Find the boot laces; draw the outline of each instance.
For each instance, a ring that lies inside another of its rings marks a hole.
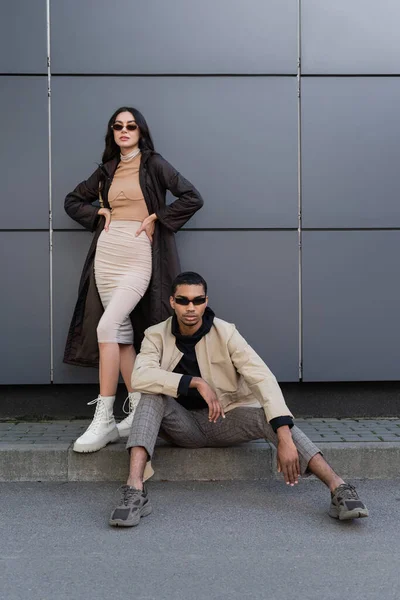
[[[140,392],[135,392],[137,393],[132,393],[132,396],[128,395],[124,402],[122,409],[124,414],[128,415],[135,410],[140,400],[141,396]]]
[[[110,415],[109,415],[105,404],[100,395],[97,398],[87,403],[88,405],[92,405],[96,404],[95,414],[91,423],[87,429],[94,432],[92,433],[97,433],[99,428],[106,423],[108,425],[110,422]]]

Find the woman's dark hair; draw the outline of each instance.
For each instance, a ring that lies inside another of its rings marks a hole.
[[[174,296],[177,288],[180,285],[203,285],[205,295],[207,295],[207,284],[202,276],[195,272],[183,272],[178,275],[173,282],[171,288],[171,295]]]
[[[154,151],[154,146],[148,125],[143,115],[136,109],[132,107],[121,107],[114,112],[109,121],[107,127],[107,132],[105,138],[105,148],[102,157],[102,162],[104,163],[119,156],[121,150],[114,140],[114,135],[112,127],[118,115],[123,112],[130,112],[133,116],[136,123],[139,127],[140,132],[139,147],[141,151],[148,150]]]

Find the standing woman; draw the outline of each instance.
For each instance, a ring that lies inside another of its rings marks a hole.
[[[143,115],[135,108],[121,107],[113,114],[108,123],[102,163],[89,178],[78,185],[65,199],[65,209],[68,215],[85,228],[95,232],[82,273],[77,302],[68,335],[64,358],[65,363],[83,366],[99,366],[100,392],[98,398],[88,403],[97,405],[94,418],[85,433],[76,440],[74,447],[75,452],[94,452],[120,437],[128,435],[140,394],[133,391],[130,381],[136,354],[139,350],[145,328],[170,316],[169,299],[171,283],[180,270],[174,235],[204,203],[200,194],[186,179],[159,154],[155,152],[149,129]],[[113,414],[113,407],[120,371],[128,391],[129,415],[117,426]],[[167,189],[178,199],[166,206]],[[92,204],[100,200],[100,209]]]

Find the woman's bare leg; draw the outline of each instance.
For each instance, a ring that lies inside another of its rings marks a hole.
[[[136,353],[133,345],[119,344],[120,358],[120,371],[122,375],[124,382],[128,392],[133,392],[133,389],[131,385],[131,378],[135,360],[136,358]]]
[[[120,349],[118,343],[110,342],[99,343],[100,364],[99,367],[100,389],[100,395],[108,397],[115,396],[117,388],[120,369]]]
[[[112,396],[116,394],[120,370],[129,392],[132,391],[130,382],[135,356],[133,346],[130,342],[133,338],[132,327],[129,316],[142,297],[139,293],[125,287],[115,289],[110,300],[97,327],[97,334],[99,342],[100,362],[99,376],[100,380],[100,396]],[[127,345],[116,341],[123,340],[127,338]]]

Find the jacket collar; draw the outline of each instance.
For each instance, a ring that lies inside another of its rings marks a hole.
[[[158,154],[154,151],[150,150],[143,150],[142,153],[142,157],[141,164],[146,165],[147,162],[150,157],[156,154]]]
[[[171,326],[171,332],[175,337],[178,341],[186,343],[192,345],[196,345],[210,330],[213,324],[215,314],[210,307],[207,306],[204,313],[202,320],[202,324],[198,331],[191,336],[185,336],[180,333],[179,328],[178,322],[175,313],[172,317]]]
[[[100,169],[107,179],[112,179],[113,175],[114,175],[120,160],[119,158],[115,158],[105,163],[100,163],[99,166]]]
[[[107,161],[106,163],[101,163],[98,165],[100,169],[106,177],[108,179],[112,179],[114,175],[118,165],[120,161],[119,157]],[[151,156],[157,154],[155,151],[147,150],[147,149],[142,151],[142,156],[141,165],[145,166],[150,157]]]

